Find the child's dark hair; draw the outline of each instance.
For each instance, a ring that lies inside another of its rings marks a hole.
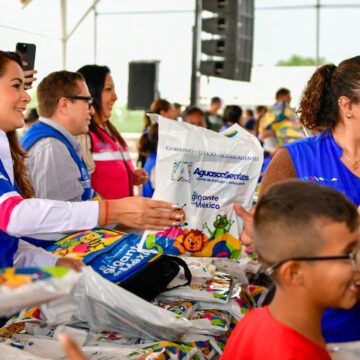
[[[217,96],[215,96],[211,98],[211,104],[217,103],[221,103],[221,98]]]
[[[144,117],[144,132],[146,132],[146,129],[152,124],[151,120],[147,115],[147,113],[154,113],[159,114],[159,116],[162,111],[168,111],[171,106],[170,102],[164,99],[157,99],[152,102],[148,110],[145,112]]]
[[[223,119],[223,121],[225,124],[230,123],[234,124],[239,122],[242,115],[242,110],[240,106],[236,105],[227,105],[224,110]]]
[[[352,58],[342,61],[337,67],[332,64],[326,64],[317,69],[308,82],[301,99],[298,111],[300,113],[299,120],[307,129],[324,129],[333,130],[340,120],[339,115],[338,101],[339,97],[344,96],[348,97],[352,103],[359,103],[360,77],[360,55]]]
[[[316,255],[323,245],[319,230],[323,225],[330,223],[345,223],[348,229],[353,232],[357,229],[359,222],[357,207],[341,193],[331,188],[314,183],[297,180],[290,180],[272,186],[258,202],[254,217],[254,237],[255,247],[260,257],[267,266],[287,258]]]
[[[290,94],[290,90],[286,88],[282,88],[278,89],[275,95],[276,100],[278,100],[279,97],[284,96]]]
[[[256,108],[256,112],[265,112],[267,111],[267,107],[263,105],[258,105]]]
[[[149,112],[154,113],[160,114],[161,111],[168,111],[171,106],[171,103],[168,101],[164,99],[158,99],[154,101],[153,101],[151,105],[150,104]]]
[[[200,116],[204,116],[204,114],[203,109],[202,111],[199,107],[193,106],[188,107],[185,111],[184,116],[184,117],[194,114],[199,114]]]

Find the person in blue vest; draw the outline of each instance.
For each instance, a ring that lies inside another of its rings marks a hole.
[[[15,53],[0,51],[0,215],[0,268],[14,266],[53,266],[57,265],[66,266],[78,269],[80,264],[71,259],[59,258],[40,249],[22,241],[22,237],[32,237],[38,234],[46,234],[57,233],[66,231],[73,232],[116,223],[135,228],[141,228],[145,227],[163,229],[179,224],[179,216],[174,212],[161,210],[164,208],[173,209],[174,205],[170,203],[141,198],[128,198],[117,200],[69,202],[34,198],[34,193],[24,161],[26,154],[18,142],[16,130],[24,125],[23,121],[25,108],[30,101],[30,97],[25,90],[25,79],[20,57]]]
[[[318,135],[297,141],[280,148],[273,158],[264,176],[260,190],[260,197],[273,184],[286,179],[295,178],[313,182],[336,189],[348,197],[356,206],[360,206],[360,55],[343,61],[337,66],[330,64],[324,65],[316,70],[308,82],[301,99],[299,108],[301,124],[306,128],[315,131]],[[360,340],[360,301],[350,310],[329,310],[325,312],[322,325],[323,333],[327,342],[340,342]],[[235,205],[237,212],[245,220],[244,230],[241,236],[242,241],[247,244],[251,242],[253,230],[252,215],[243,210],[240,205]]]
[[[92,199],[96,196],[91,187],[89,174],[81,156],[81,146],[74,136],[87,133],[90,122],[90,116],[94,113],[91,96],[82,75],[76,72],[58,71],[50,74],[41,81],[37,88],[38,110],[40,117],[39,121],[30,128],[21,140],[22,147],[29,153],[26,163],[29,170],[31,181],[37,197],[68,201],[84,201]]]

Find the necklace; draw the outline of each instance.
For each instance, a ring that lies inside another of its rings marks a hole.
[[[344,155],[342,156],[347,160],[354,163],[352,165],[353,170],[357,170],[360,166],[360,160],[355,160],[355,161],[348,157]]]

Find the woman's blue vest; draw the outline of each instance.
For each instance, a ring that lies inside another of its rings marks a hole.
[[[284,146],[289,152],[291,156],[296,172],[298,178],[300,179],[319,183],[330,187],[341,192],[351,200],[356,206],[360,206],[360,179],[349,170],[340,159],[342,155],[343,151],[335,142],[331,133],[326,131],[314,137],[304,139],[288,144]]]
[[[0,230],[0,268],[13,266],[13,259],[14,255],[18,248],[18,238],[11,236],[4,232],[5,231]],[[9,177],[0,159],[0,196],[10,191],[15,191],[19,192],[15,185],[11,190],[12,184]]]
[[[81,184],[83,188],[82,200],[85,201],[92,199],[94,196],[93,191],[91,187],[90,178],[87,168],[83,161],[79,156],[74,148],[64,135],[52,127],[46,124],[41,122],[37,122],[26,132],[24,136],[21,140],[22,147],[27,151],[38,141],[43,138],[52,137],[57,139],[62,142],[66,146],[79,169],[81,175],[80,180]]]
[[[297,141],[284,146],[290,153],[295,169],[298,178],[304,180],[315,182],[332,188],[341,192],[349,198],[356,206],[360,206],[360,179],[351,172],[343,163],[340,159],[342,155],[343,151],[335,142],[331,133],[327,131],[316,136]],[[322,329],[326,342],[342,342],[360,340],[360,301],[351,310],[336,310],[330,309],[325,312],[322,322]]]
[[[144,166],[145,171],[148,173],[149,177],[147,182],[143,185],[142,192],[142,196],[151,198],[152,197],[154,192],[154,188],[152,186],[150,179],[150,175],[152,170],[156,164],[157,153],[151,153],[147,159]]]

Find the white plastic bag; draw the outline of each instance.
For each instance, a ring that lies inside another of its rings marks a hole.
[[[0,269],[0,316],[8,316],[24,308],[40,304],[62,297],[69,294],[79,276],[80,275],[68,269],[56,267],[52,268],[45,268],[10,268]]]
[[[235,260],[220,258],[216,259],[214,259],[213,263],[217,270],[231,274],[231,275],[239,280],[242,284],[246,285],[248,284],[248,280],[246,275],[247,265],[250,262],[254,262],[255,264],[255,260],[250,259],[250,258]]]
[[[253,194],[258,180],[263,160],[263,151],[258,140],[238,125],[229,128],[225,134],[221,134],[182,122],[173,121],[154,114],[149,114],[159,122],[159,138],[156,167],[156,188],[153,198],[174,202],[180,207],[179,213],[184,215],[180,226],[163,231],[145,231],[138,249],[175,255],[182,255],[206,257],[226,257],[235,259],[241,257],[242,247],[238,237],[242,229],[242,221],[236,214],[233,206],[236,201],[247,209],[251,207]]]
[[[358,360],[360,357],[360,341],[352,341],[354,342],[336,343],[330,343],[326,345],[327,349],[331,355],[331,359],[336,360]]]
[[[189,319],[198,329],[201,329],[202,334],[207,334],[216,336],[217,335],[224,335],[229,330],[229,326],[231,317],[227,312],[210,308],[211,309],[197,310],[193,313]]]
[[[215,265],[213,265],[213,259],[209,258],[190,258],[184,257],[184,260],[187,264],[191,273],[193,279],[194,278],[205,278],[210,279],[214,276],[213,275],[216,270],[217,269]]]
[[[232,279],[230,275],[219,271],[215,271],[211,279],[194,278],[190,285],[174,289],[161,293],[158,298],[159,301],[180,300],[186,300],[202,302],[210,302],[225,304],[228,302],[231,294]]]
[[[34,355],[23,350],[18,349],[10,345],[0,344],[0,360],[53,360],[49,358],[40,357],[36,355]]]
[[[52,338],[44,336],[38,336],[22,334],[16,334],[8,341],[11,345],[17,347],[25,352],[31,353],[33,355],[39,356],[43,358],[57,359],[61,359],[65,355],[59,342]]]
[[[83,271],[79,280],[76,284],[72,294],[72,298],[69,304],[69,312],[65,315],[69,319],[74,317],[85,323],[94,331],[113,331],[121,333],[129,337],[138,337],[154,340],[177,340],[192,327],[191,323],[186,319],[154,305],[144,300],[122,288],[110,282],[102,277],[89,267],[86,267]],[[64,301],[57,310],[56,302],[41,309],[47,318],[50,312],[52,318],[57,318],[66,308]],[[74,302],[78,305],[74,308]]]
[[[133,360],[161,360],[165,359],[174,360],[206,360],[202,353],[198,348],[183,344],[173,343],[168,341],[164,341],[159,343],[152,343],[144,345],[126,346],[86,346],[82,348],[83,352],[88,356],[89,360],[126,360],[124,359]]]

